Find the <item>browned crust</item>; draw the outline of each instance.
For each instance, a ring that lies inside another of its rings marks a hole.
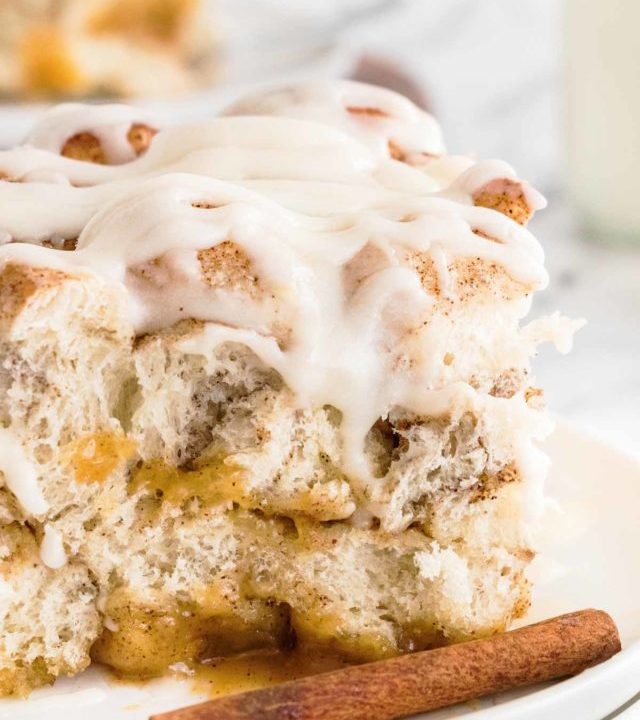
[[[231,241],[224,241],[218,245],[196,252],[201,271],[202,280],[209,288],[222,289],[240,292],[252,297],[256,296],[258,292],[258,279],[255,273],[250,259],[239,245]],[[162,268],[163,258],[159,257],[136,267],[130,271],[147,282],[153,283],[155,269]]]
[[[511,398],[523,387],[527,377],[527,373],[521,368],[512,367],[507,369],[500,373],[495,379],[493,385],[489,391],[490,396],[501,398]]]
[[[79,160],[96,164],[107,164],[106,155],[98,138],[90,132],[80,132],[67,139],[61,150],[61,155],[70,159]]]
[[[477,296],[488,295],[501,300],[508,300],[524,294],[522,284],[512,279],[502,265],[477,257],[470,258],[458,258],[453,261],[452,268],[457,297],[463,302],[474,300]]]
[[[518,482],[522,479],[516,464],[512,462],[501,468],[498,472],[491,474],[483,473],[480,477],[478,482],[471,488],[470,502],[475,502],[496,499],[499,488],[507,484]]]
[[[61,155],[73,159],[96,164],[108,164],[106,154],[98,137],[91,132],[83,131],[68,138],[61,149]],[[136,155],[140,155],[146,151],[158,130],[142,123],[133,123],[127,134],[127,138]]]
[[[65,238],[59,242],[55,243],[50,239],[46,239],[41,243],[43,247],[67,251],[72,251],[76,249],[78,238],[74,237],[72,238]]]
[[[473,196],[473,201],[475,206],[492,209],[511,218],[520,224],[525,225],[533,215],[533,208],[530,207],[521,183],[507,178],[495,178],[476,191]]]
[[[346,106],[347,112],[353,115],[358,115],[372,117],[388,117],[388,114],[378,108],[374,107]]]
[[[26,308],[29,303],[38,293],[59,286],[72,276],[64,272],[50,268],[41,268],[28,266],[17,263],[8,263],[0,273],[0,329],[6,330],[14,319]]]
[[[9,554],[0,561],[0,577],[6,577],[10,575],[20,563],[30,563],[37,559],[38,555],[38,547],[36,543],[35,535],[27,526],[17,522],[13,522],[5,525],[0,525],[0,533],[3,543],[9,550]]]
[[[145,124],[138,123],[134,123],[128,131],[127,138],[130,144],[138,156],[147,150],[153,138],[157,134],[158,130]]]
[[[164,343],[170,345],[183,339],[187,336],[201,332],[206,324],[202,321],[189,318],[180,321],[175,324],[152,333],[137,336],[134,341],[134,347],[137,349],[156,343]]]
[[[198,252],[198,257],[204,281],[211,287],[218,288],[231,288],[251,295],[255,295],[258,283],[251,261],[241,247],[231,241],[225,241],[215,246]]]
[[[497,300],[509,300],[523,296],[531,289],[510,277],[504,267],[494,262],[478,257],[458,257],[448,265],[450,286],[449,291],[452,302],[467,304],[483,298]],[[405,257],[405,263],[416,271],[425,290],[446,302],[435,263],[428,253],[409,251]]]
[[[389,139],[388,144],[389,155],[392,159],[397,160],[402,162],[406,161],[406,153],[393,141]]]

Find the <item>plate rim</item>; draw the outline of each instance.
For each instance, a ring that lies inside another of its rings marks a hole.
[[[600,706],[593,706],[593,713],[588,717],[601,718],[618,709],[640,692],[640,639],[636,639],[607,661],[592,667],[575,676],[561,680],[548,687],[544,687],[500,704],[467,713],[464,717],[470,720],[516,720],[531,717],[532,713],[539,712],[541,717],[552,717],[541,713],[550,712],[575,712],[575,702],[584,702],[584,693],[587,686],[589,695],[602,701]],[[598,436],[596,431],[551,413],[554,424],[553,434],[560,433],[578,441],[587,441],[598,445],[598,449],[614,453],[619,459],[627,461],[640,473],[640,456],[630,450],[611,443]],[[614,680],[620,694],[611,692]],[[416,717],[427,720],[430,715],[424,714]],[[606,687],[608,692],[604,694],[598,691]],[[611,702],[604,701],[607,697],[612,698]],[[587,720],[587,716],[582,716],[581,720]]]

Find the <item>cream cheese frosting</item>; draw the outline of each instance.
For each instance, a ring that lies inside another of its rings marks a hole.
[[[393,143],[405,156],[423,154],[438,156],[446,152],[440,127],[432,116],[422,111],[407,98],[386,89],[353,82],[328,83],[324,82],[312,82],[301,86],[263,91],[242,99],[229,107],[223,114],[228,115],[252,115],[281,116],[316,121],[336,128],[355,137],[370,149],[380,159],[389,155],[389,142]]]
[[[67,562],[67,556],[65,551],[62,537],[59,531],[49,523],[44,524],[44,532],[42,541],[40,547],[40,557],[44,565],[54,570],[63,567]]]
[[[47,111],[27,136],[25,145],[59,154],[66,140],[78,133],[90,131],[100,142],[110,164],[121,164],[135,159],[136,153],[127,139],[127,134],[132,124],[158,125],[153,115],[143,109],[121,104],[95,105],[95,106],[78,103],[63,103]]]

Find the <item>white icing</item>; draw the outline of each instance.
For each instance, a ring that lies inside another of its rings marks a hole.
[[[437,388],[433,382],[442,361],[425,341],[423,330],[436,299],[425,290],[416,272],[402,264],[407,251],[428,254],[434,261],[442,296],[453,298],[448,265],[458,257],[479,258],[500,266],[527,291],[546,285],[542,248],[530,233],[505,215],[473,204],[473,194],[493,179],[517,179],[513,170],[503,162],[428,161],[444,151],[439,129],[433,119],[396,94],[352,83],[324,84],[259,96],[231,108],[226,116],[195,126],[166,128],[157,134],[146,154],[125,164],[104,166],[71,160],[57,154],[66,137],[80,130],[94,132],[116,161],[126,160],[122,140],[137,113],[118,106],[85,109],[74,104],[48,114],[23,147],[0,153],[0,171],[10,177],[33,182],[0,183],[0,212],[4,228],[13,239],[30,243],[78,236],[77,251],[70,252],[17,242],[0,247],[0,266],[9,261],[97,274],[125,291],[137,334],[156,330],[187,317],[208,322],[199,335],[183,342],[183,350],[210,357],[218,343],[242,342],[282,375],[301,407],[331,405],[341,410],[345,468],[355,482],[371,479],[363,449],[365,435],[376,420],[397,405],[422,415],[439,415],[477,403],[476,393],[465,382]],[[252,295],[232,286],[211,288],[202,279],[197,253],[229,240],[244,251],[258,280]],[[357,268],[363,252],[379,256],[380,264],[358,275]],[[522,186],[533,207],[543,204],[538,194]],[[409,162],[390,159],[390,141]]]
[[[132,124],[137,123],[146,124],[157,129],[158,123],[149,113],[139,108],[120,104],[93,105],[93,106],[76,103],[68,103],[55,106],[45,113],[27,137],[24,144],[55,153],[59,153],[66,141],[76,134],[89,131],[101,142],[108,162],[116,165],[134,160],[136,155],[127,138],[127,134]]]
[[[318,81],[295,87],[260,92],[241,100],[228,108],[223,114],[230,115],[272,115],[317,121],[337,128],[354,137],[367,146],[380,158],[387,158],[389,151],[389,141],[393,143],[407,155],[439,155],[445,152],[441,129],[432,116],[421,110],[405,97],[386,89],[348,81],[333,83]]]
[[[41,515],[47,511],[48,505],[39,486],[37,473],[33,464],[26,456],[18,439],[7,428],[0,428],[0,471],[4,476],[4,481],[9,490],[13,493],[25,512],[35,515]]]
[[[468,384],[459,382],[440,389],[430,389],[425,371],[429,365],[428,348],[419,349],[426,357],[422,363],[416,362],[413,370],[398,364],[397,354],[376,352],[376,333],[380,333],[379,312],[390,294],[407,291],[406,268],[394,268],[381,274],[363,287],[361,301],[356,303],[347,323],[340,327],[315,324],[307,336],[308,343],[295,346],[285,352],[280,349],[275,339],[250,330],[207,324],[199,335],[180,341],[179,346],[182,351],[212,358],[215,348],[225,342],[236,342],[247,346],[267,365],[278,371],[295,394],[301,407],[332,405],[342,410],[343,464],[354,485],[370,480],[370,470],[363,452],[364,437],[375,421],[396,405],[427,416],[441,416],[454,409],[472,409],[478,396]],[[429,302],[423,293],[417,293],[412,300]],[[418,316],[424,306],[411,308]],[[407,305],[412,306],[410,294],[405,296]]]
[[[25,173],[21,180],[26,183],[40,182],[47,183],[55,183],[65,185],[69,185],[69,179],[61,173],[50,170],[46,169],[36,169]]]
[[[40,548],[40,557],[43,564],[52,569],[58,569],[67,564],[67,556],[64,547],[62,537],[59,531],[49,523],[44,524],[44,533]]]

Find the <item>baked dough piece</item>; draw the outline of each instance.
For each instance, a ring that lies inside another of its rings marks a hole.
[[[0,690],[16,694],[84,668],[92,657],[131,677],[159,675],[177,662],[192,662],[258,647],[325,646],[354,659],[370,659],[496,632],[526,610],[530,588],[524,572],[533,555],[529,526],[538,509],[546,461],[534,443],[550,429],[528,365],[537,343],[575,326],[557,316],[522,329],[532,292],[546,284],[541,247],[522,225],[541,199],[503,163],[476,163],[447,157],[434,121],[391,92],[349,83],[311,86],[240,104],[221,117],[200,126],[167,128],[122,107],[62,108],[45,117],[26,145],[0,154],[0,195],[7,241],[0,250],[0,548],[3,564],[0,609]],[[145,136],[140,146],[130,140],[133,127]]]

